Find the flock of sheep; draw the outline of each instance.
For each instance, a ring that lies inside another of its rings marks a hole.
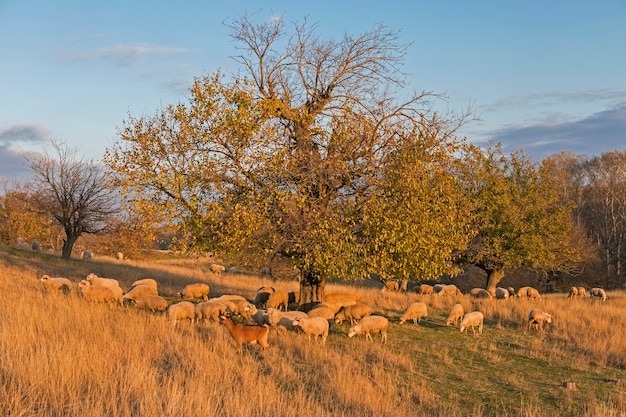
[[[225,295],[209,298],[210,288],[206,283],[196,283],[185,286],[176,294],[181,300],[171,304],[159,294],[157,281],[149,278],[135,281],[125,292],[116,279],[99,277],[92,273],[78,284],[78,291],[87,301],[116,303],[122,305],[126,302],[131,302],[139,308],[157,312],[163,312],[173,326],[182,321],[197,322],[218,322],[224,325],[237,344],[240,353],[244,344],[259,344],[264,350],[269,348],[268,338],[269,328],[276,327],[291,330],[299,330],[309,338],[314,337],[326,342],[331,324],[349,323],[348,338],[363,334],[372,341],[372,334],[380,334],[383,344],[387,341],[389,318],[374,314],[370,306],[362,302],[362,296],[357,292],[328,294],[324,297],[324,301],[308,311],[289,310],[289,305],[298,301],[296,293],[266,286],[258,289],[252,302],[241,295]],[[458,325],[461,334],[471,328],[473,335],[482,334],[485,316],[479,311],[465,312],[462,304],[456,303],[450,309],[446,322],[449,327]],[[531,286],[518,289],[499,287],[489,291],[477,288],[470,290],[467,295],[474,298],[494,298],[499,299],[516,298],[541,299],[540,292]],[[446,297],[463,295],[455,285],[438,284],[434,285],[422,284],[412,288],[418,294]],[[413,302],[402,312],[399,324],[411,321],[416,325],[429,314],[427,304],[423,302]],[[40,280],[47,292],[59,292],[70,293],[75,285],[67,278],[43,275]],[[544,332],[544,325],[552,322],[552,315],[534,307],[528,314],[527,326]],[[600,288],[593,288],[588,292],[583,288],[571,287],[569,297],[596,297],[606,301],[606,292]],[[224,272],[224,266],[213,264],[210,269],[215,275]],[[391,289],[385,283],[384,291]],[[392,288],[397,292],[399,287]]]

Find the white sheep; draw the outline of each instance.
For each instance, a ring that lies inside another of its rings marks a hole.
[[[386,343],[387,339],[388,319],[382,316],[375,315],[371,315],[361,319],[358,323],[350,328],[348,332],[348,337],[351,338],[359,334],[365,334],[367,339],[373,341],[371,333],[381,333],[381,342]]]
[[[283,290],[276,290],[275,292],[270,294],[266,303],[266,307],[269,309],[270,308],[282,309],[284,311],[288,311],[289,296],[288,292]]]
[[[482,334],[484,317],[482,313],[478,311],[473,311],[475,312],[470,312],[465,314],[462,319],[460,325],[460,332],[463,333],[467,328],[471,327],[474,335],[476,334],[475,327],[478,327],[478,334]]]
[[[412,320],[416,326],[421,320],[423,318],[428,316],[428,312],[427,305],[422,302],[415,302],[407,307],[401,317],[399,325],[403,323],[408,320]]]
[[[328,307],[321,304],[319,304],[319,305],[312,309],[307,313],[309,317],[313,318],[314,317],[318,318],[322,318],[326,320],[332,320],[335,318],[335,314],[334,310]]]
[[[143,309],[150,310],[153,312],[160,311],[165,311],[168,306],[168,302],[163,297],[156,295],[146,295],[146,296],[133,300],[136,306]]]
[[[459,303],[457,303],[452,306],[446,321],[446,325],[456,325],[458,321],[460,321],[462,318],[464,314],[464,307]]]
[[[21,248],[23,250],[29,250],[30,246],[27,242],[23,242]]]
[[[577,294],[579,297],[584,298],[586,297],[586,291],[584,287],[578,287]]]
[[[202,283],[193,283],[195,284],[190,284],[186,286],[179,292],[177,294],[179,297],[189,299],[200,298],[204,300],[204,301],[208,301],[208,297],[210,290],[209,285]]]
[[[399,291],[400,285],[400,284],[397,280],[391,279],[389,280],[383,281],[384,287],[380,290],[383,292],[387,291],[387,290],[396,292]]]
[[[529,328],[533,327],[537,330],[544,331],[543,327],[544,323],[548,323],[548,324],[552,323],[552,318],[550,314],[545,312],[537,308],[535,308],[529,311],[528,318],[528,324]]]
[[[220,275],[224,272],[225,272],[225,268],[223,265],[215,264],[211,264],[209,267],[209,269],[212,273]]]
[[[292,325],[295,327],[300,327],[307,336],[310,341],[311,335],[315,335],[315,340],[317,340],[318,336],[321,336],[323,344],[325,343],[328,335],[329,329],[329,321],[321,317],[314,317],[308,318],[300,317],[292,321]]]
[[[477,298],[490,298],[492,297],[491,293],[487,290],[482,288],[472,288],[469,292],[470,297]]]
[[[134,287],[141,285],[146,285],[151,286],[156,289],[158,286],[157,281],[151,278],[144,278],[146,279],[142,279],[134,281],[131,285],[131,289]]]
[[[91,274],[87,275],[86,279],[91,285],[98,286],[102,286],[114,288],[116,287],[121,288],[118,281],[116,279],[99,277],[95,274],[93,273],[89,273]]]
[[[423,295],[428,295],[433,293],[433,286],[432,286],[428,284],[421,284],[418,286],[416,286],[412,289],[417,293]]]
[[[578,293],[578,288],[574,286],[569,289],[568,298],[573,298],[577,297]]]
[[[68,278],[60,277],[53,278],[48,275],[44,274],[40,279],[45,289],[46,293],[57,292],[62,292],[66,294],[70,292],[72,287],[72,282]]]
[[[281,326],[289,330],[293,330],[293,321],[298,318],[308,318],[309,316],[305,313],[301,311],[292,311],[282,312],[276,309],[272,308],[268,308],[266,312],[269,324],[272,326]]]
[[[224,303],[208,301],[209,302],[205,302],[199,303],[195,305],[195,317],[196,321],[203,320],[207,322],[213,320],[211,321],[219,322],[219,316],[229,313],[229,309]]]
[[[148,295],[158,295],[157,288],[151,285],[138,285],[133,287],[127,292],[123,296],[123,300],[136,300]]]
[[[24,238],[22,237],[17,237],[16,240],[16,248],[18,249],[22,249],[23,245],[25,242]]]
[[[348,320],[351,325],[355,325],[361,318],[371,315],[372,311],[371,307],[367,305],[358,303],[354,305],[342,307],[335,315],[334,319],[337,324],[341,323],[344,320]]]
[[[174,327],[180,320],[188,320],[193,324],[195,317],[195,307],[193,303],[187,301],[183,301],[169,306],[167,309],[167,315],[168,319]]]
[[[81,259],[84,261],[87,261],[92,259],[93,254],[91,250],[85,249],[87,250],[82,251],[81,255]]]
[[[267,312],[267,310],[263,309],[259,309],[253,304],[249,304],[246,308],[246,313],[255,323],[260,325],[267,324],[269,325],[269,318]]]
[[[508,289],[501,287],[496,287],[495,290],[495,298],[500,300],[504,299],[508,299],[510,297],[510,293]]]
[[[602,301],[606,301],[607,300],[607,296],[605,290],[601,288],[599,288],[595,287],[597,288],[592,288],[589,292],[590,296],[593,298],[601,298]]]
[[[116,260],[120,260],[120,261],[124,259],[124,256],[122,252],[116,252],[114,256]]]
[[[117,302],[121,304],[123,303],[121,287],[117,292],[116,288],[90,284],[87,280],[83,280],[79,283],[79,287],[84,298],[89,301],[103,302]]]
[[[441,296],[458,296],[462,295],[462,292],[453,284],[449,284],[447,285],[443,285],[442,288],[437,294]]]

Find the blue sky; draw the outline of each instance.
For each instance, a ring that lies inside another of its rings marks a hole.
[[[235,71],[238,67],[230,57],[238,53],[223,20],[249,14],[260,20],[280,15],[288,25],[306,20],[318,24],[321,37],[336,40],[345,32],[359,34],[382,22],[391,30],[401,30],[401,41],[410,44],[404,68],[413,89],[448,94],[449,100],[439,103],[440,110],[461,111],[472,104],[480,120],[465,126],[461,133],[476,143],[501,142],[507,151],[522,148],[537,159],[565,150],[592,156],[608,150],[626,150],[626,0],[546,0],[469,1],[465,0],[355,1],[265,1],[237,0],[193,1],[133,0],[97,2],[81,0],[0,0],[0,179],[20,176],[25,170],[21,150],[44,150],[51,140],[63,140],[88,158],[100,159],[106,148],[117,140],[117,132],[129,114],[148,117],[166,105],[186,100],[186,90],[194,79],[219,70]]]

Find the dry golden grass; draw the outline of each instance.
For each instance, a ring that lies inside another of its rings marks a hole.
[[[153,277],[160,283],[160,293],[173,301],[177,291],[188,283],[202,281],[211,285],[211,295],[240,294],[252,299],[257,288],[265,284],[296,291],[296,282],[276,282],[256,276],[208,273],[205,265],[98,260],[92,263],[61,261],[49,256],[19,253],[0,247],[0,416],[197,416],[398,416],[417,415],[440,416],[626,416],[626,390],[622,384],[605,383],[604,378],[623,378],[626,361],[626,297],[615,292],[606,303],[576,300],[554,295],[537,302],[520,300],[498,301],[388,293],[363,285],[328,284],[327,293],[359,291],[377,314],[385,314],[391,322],[388,344],[366,342],[364,337],[346,338],[348,325],[333,326],[327,343],[308,341],[302,334],[271,329],[269,353],[262,353],[258,346],[245,346],[241,356],[225,328],[215,324],[183,324],[173,329],[162,314],[154,314],[132,308],[89,303],[76,295],[44,294],[37,278],[44,272],[71,277],[76,282],[90,272],[119,279],[124,287],[139,278]],[[481,337],[466,335],[444,324],[450,306],[458,301],[469,311],[478,309],[486,315],[485,332]],[[417,326],[396,324],[404,308],[417,300],[429,305],[429,319]],[[525,329],[525,319],[530,309],[537,306],[553,314],[554,324],[543,334]],[[567,390],[559,385],[565,381],[576,381],[578,390]]]

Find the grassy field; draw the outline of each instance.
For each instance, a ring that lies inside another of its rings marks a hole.
[[[411,294],[384,293],[363,283],[327,285],[327,293],[359,290],[376,313],[387,316],[391,323],[387,345],[380,344],[380,335],[370,342],[362,336],[347,339],[348,324],[333,326],[326,345],[308,340],[302,334],[271,328],[269,352],[263,354],[258,346],[245,346],[241,356],[225,328],[217,324],[183,324],[173,329],[164,316],[126,307],[89,303],[77,295],[45,294],[39,281],[40,275],[65,276],[77,283],[89,273],[117,278],[126,289],[135,279],[151,277],[159,282],[159,293],[174,302],[176,292],[188,283],[203,281],[211,286],[211,295],[240,294],[252,300],[256,289],[264,284],[295,291],[296,282],[275,282],[252,275],[210,275],[204,263],[158,260],[143,263],[97,258],[90,262],[62,262],[58,257],[0,247],[0,415],[5,416],[269,416],[528,416],[626,416],[626,358],[626,294],[610,292],[608,301],[568,300],[564,294],[547,295],[542,301],[449,299]],[[458,328],[444,325],[449,309],[457,300],[468,310],[481,310],[486,318],[484,335],[460,334]],[[554,322],[544,334],[525,329],[525,317],[534,306],[553,314]],[[429,318],[418,325],[397,323],[404,308],[417,300],[429,305]],[[576,390],[563,387],[564,382],[574,382]]]

